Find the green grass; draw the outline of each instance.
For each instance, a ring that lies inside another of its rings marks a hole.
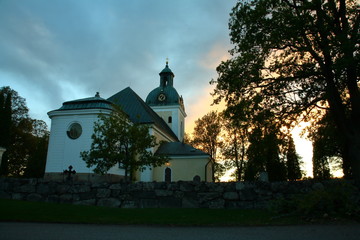
[[[111,208],[91,206],[83,206],[37,202],[30,202],[0,199],[0,221],[14,221],[37,222],[72,223],[109,224],[139,224],[154,225],[205,226],[213,225],[224,226],[232,226],[236,225],[249,226],[272,225],[296,224],[303,223],[295,217],[280,218],[274,217],[271,212],[264,210],[236,210],[214,209],[127,209]]]

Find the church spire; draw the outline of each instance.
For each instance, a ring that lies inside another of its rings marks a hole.
[[[166,58],[166,65],[164,69],[159,73],[160,77],[160,87],[164,87],[169,86],[173,87],[173,79],[175,76],[173,72],[171,70],[168,65],[168,58]]]

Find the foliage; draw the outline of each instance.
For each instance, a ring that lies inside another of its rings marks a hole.
[[[351,184],[344,182],[339,182],[339,184],[330,187],[325,185],[325,187],[311,191],[305,194],[297,195],[290,199],[281,199],[274,201],[271,207],[273,211],[282,214],[298,214],[307,217],[321,217],[329,215],[332,216],[351,216],[359,219],[360,215],[359,198],[359,193],[356,187]]]
[[[330,170],[330,164],[334,165],[338,162],[341,162],[344,175],[345,178],[351,178],[351,167],[348,159],[345,154],[343,143],[340,138],[335,137],[340,133],[337,128],[329,114],[325,114],[320,118],[316,120],[310,128],[310,133],[307,137],[313,142],[313,174],[314,178],[321,179],[326,179],[331,177]],[[337,162],[333,161],[337,159]]]
[[[138,170],[143,170],[147,167],[154,167],[162,165],[168,161],[167,156],[158,156],[153,154],[149,149],[154,148],[157,144],[154,136],[149,135],[149,126],[131,123],[125,113],[118,109],[116,109],[109,115],[100,115],[98,121],[94,123],[94,132],[92,135],[92,142],[90,151],[84,151],[80,153],[80,155],[89,168],[95,166],[94,172],[100,174],[104,174],[117,164],[125,170],[125,178],[128,179],[133,180],[133,173]]]
[[[266,171],[268,174],[270,181],[281,181],[286,180],[286,168],[284,160],[281,157],[281,145],[284,145],[283,134],[280,130],[280,127],[276,123],[272,122],[274,118],[271,113],[265,111],[258,114],[252,124],[252,128],[249,134],[249,146],[247,150],[247,161],[245,169],[245,180],[249,180],[252,181],[258,178],[259,174]]]
[[[0,146],[6,147],[6,151],[3,156],[0,172],[1,175],[14,176],[23,176],[24,174],[29,177],[42,177],[45,171],[45,167],[48,139],[48,133],[46,123],[42,121],[31,119],[28,114],[28,110],[25,99],[19,96],[17,92],[8,87],[2,87],[0,90]]]
[[[220,76],[212,83],[217,85],[214,91],[215,103],[225,100],[228,108],[235,109],[242,101],[247,100],[254,111],[271,110],[275,115],[276,120],[283,125],[288,126],[300,117],[311,118],[317,113],[316,109],[323,109],[329,112],[340,133],[335,137],[344,143],[344,155],[350,159],[353,173],[360,184],[360,96],[358,83],[359,79],[360,59],[360,34],[359,29],[360,21],[359,2],[354,0],[325,1],[317,0],[308,1],[288,0],[253,0],[251,1],[239,1],[233,9],[229,24],[231,40],[235,47],[230,51],[232,58],[220,64],[216,69]]]
[[[301,162],[301,158],[296,152],[296,150],[294,142],[292,138],[293,137],[290,137],[287,148],[286,157],[287,175],[287,179],[291,181],[301,179],[302,175],[301,169],[300,166]]]
[[[248,147],[248,124],[246,120],[237,118],[233,119],[229,113],[225,111],[222,114],[223,130],[224,132],[223,137],[224,141],[221,149],[221,153],[225,161],[226,168],[235,169],[234,176],[236,181],[241,181],[243,178],[244,167],[246,159],[246,151]]]
[[[31,150],[31,153],[28,159],[27,165],[24,174],[25,177],[34,178],[40,178],[44,176],[47,156],[47,152],[49,139],[49,133],[46,131],[42,131],[42,129],[46,128],[46,123],[40,120],[33,120],[33,134],[32,140],[29,146]]]
[[[214,111],[212,111],[195,121],[196,125],[194,129],[193,136],[192,145],[197,148],[209,154],[214,163],[214,170],[215,176],[218,180],[224,172],[225,169],[220,162],[217,161],[217,154],[219,150],[222,145],[222,141],[220,139],[222,126],[220,117],[218,113]]]

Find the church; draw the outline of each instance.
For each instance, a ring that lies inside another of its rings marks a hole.
[[[113,166],[104,177],[94,174],[92,168],[88,168],[80,156],[80,152],[89,150],[91,146],[94,122],[98,120],[98,114],[110,114],[114,104],[118,106],[128,115],[130,122],[150,125],[149,134],[155,136],[157,142],[166,142],[149,150],[156,154],[165,154],[170,158],[169,162],[162,166],[153,168],[147,168],[136,173],[136,180],[145,182],[154,181],[191,181],[195,178],[204,181],[212,181],[213,164],[208,154],[187,144],[183,143],[186,113],[183,99],[174,87],[174,74],[166,61],[166,66],[160,73],[160,83],[158,87],[152,90],[144,102],[129,86],[106,99],[102,98],[99,93],[92,97],[64,102],[59,109],[48,112],[48,116],[51,120],[51,127],[45,174],[45,178],[56,180],[66,179],[65,173],[72,174],[72,178],[76,180],[95,181],[120,181],[124,176],[124,170],[119,166]]]

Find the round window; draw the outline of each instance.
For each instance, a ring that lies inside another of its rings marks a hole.
[[[82,133],[82,128],[80,124],[78,123],[72,123],[68,129],[67,132],[68,137],[71,139],[76,139],[80,137]]]

